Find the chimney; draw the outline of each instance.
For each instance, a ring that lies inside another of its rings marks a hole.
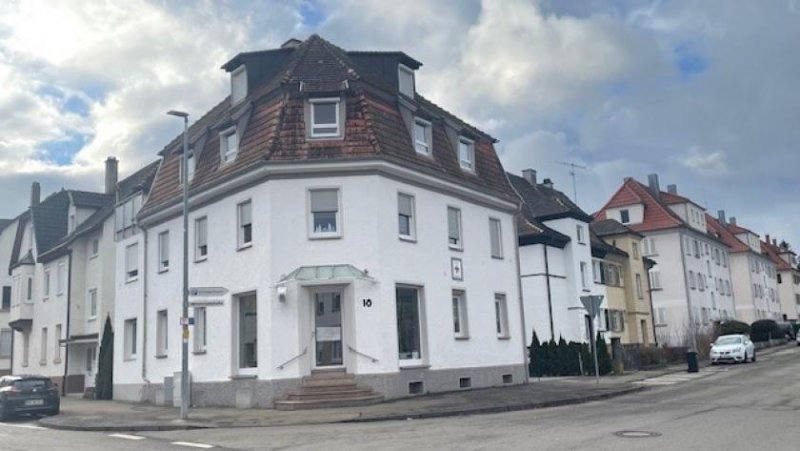
[[[41,191],[40,182],[33,182],[31,186],[30,199],[30,207],[38,206],[40,202]]]
[[[735,226],[736,224],[736,218],[734,217],[730,217],[729,221],[729,225],[730,224]]]
[[[542,186],[543,184],[546,188],[553,189],[553,185],[554,187],[552,180],[549,178],[545,178],[543,181]]]
[[[649,174],[648,176],[649,188],[652,194],[656,199],[660,200],[660,190],[659,183],[658,174]]]
[[[633,179],[634,178],[630,176],[626,176],[625,178],[624,176],[624,182],[632,181]]]
[[[724,225],[726,223],[726,219],[725,210],[718,210],[718,219],[720,223]]]
[[[532,169],[525,169],[522,171],[523,177],[529,184],[530,184],[534,186],[537,184],[537,174],[536,170]]]
[[[105,162],[105,194],[113,194],[116,190],[117,183],[118,179],[118,160],[114,157],[110,155]]]
[[[766,234],[765,237],[765,241],[768,245],[772,243],[771,242],[769,234]]]
[[[677,194],[677,185],[673,184],[671,184],[667,186],[667,189],[668,193],[673,194]]]
[[[777,246],[777,239],[775,238],[773,238],[772,241],[773,246]]]

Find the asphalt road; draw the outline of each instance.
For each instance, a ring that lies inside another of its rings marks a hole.
[[[758,363],[716,367],[708,374],[698,378],[668,377],[652,381],[647,391],[610,400],[568,407],[468,417],[376,423],[315,425],[307,426],[140,433],[124,436],[39,429],[28,419],[0,425],[0,450],[153,450],[200,449],[204,445],[220,449],[383,450],[432,449],[477,450],[531,449],[542,450],[763,450],[775,451],[797,449],[800,437],[800,348],[792,347],[768,356],[760,356]]]

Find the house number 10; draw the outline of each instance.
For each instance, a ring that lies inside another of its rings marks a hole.
[[[363,299],[362,302],[363,306],[368,308],[372,306],[372,300],[368,298],[369,299]]]

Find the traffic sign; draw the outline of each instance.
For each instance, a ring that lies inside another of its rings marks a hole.
[[[596,318],[600,315],[600,306],[604,297],[603,295],[587,295],[585,296],[580,296],[580,300],[591,317]]]

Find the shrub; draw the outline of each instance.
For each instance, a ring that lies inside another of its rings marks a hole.
[[[107,317],[105,323],[99,351],[98,366],[98,370],[95,380],[95,399],[113,399],[113,338],[114,334],[111,324],[110,317]]]
[[[531,345],[529,348],[529,374],[534,377],[540,377],[544,375],[543,370],[543,361],[542,348],[536,333],[534,330]]]
[[[780,335],[776,321],[768,319],[765,319],[756,321],[751,324],[751,341],[758,342],[767,341],[772,338],[780,338]]]
[[[612,371],[612,367],[610,355],[605,341],[601,337],[599,331],[596,338],[597,355],[599,371],[600,375],[604,375],[608,374]]]
[[[752,332],[750,326],[746,323],[739,321],[734,320],[730,320],[725,322],[720,325],[718,336],[726,335],[743,334],[748,335]]]

